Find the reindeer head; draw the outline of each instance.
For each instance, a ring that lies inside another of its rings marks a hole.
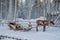
[[[52,21],[49,22],[54,25],[55,23]]]
[[[13,22],[8,23],[14,25],[17,23]]]

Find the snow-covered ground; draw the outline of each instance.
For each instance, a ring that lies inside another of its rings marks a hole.
[[[10,30],[7,24],[0,24],[0,35],[8,36],[17,38],[21,39],[19,38],[23,39],[28,40],[60,40],[60,28],[58,27],[47,26],[46,29],[45,33],[44,31],[43,33],[42,28],[43,30],[42,26],[38,28],[40,29],[38,30],[40,31],[36,32],[36,28],[33,28],[29,31],[23,32],[25,31],[19,31],[21,30],[18,31],[14,30]],[[1,39],[4,40],[14,40],[12,39],[4,38],[6,39]],[[24,25],[27,23],[23,24]],[[34,21],[34,20],[33,19],[33,21]],[[33,24],[33,23],[32,22],[32,24]],[[34,27],[35,27],[35,26],[34,25]]]

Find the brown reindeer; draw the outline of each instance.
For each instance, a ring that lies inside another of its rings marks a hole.
[[[37,23],[36,30],[37,31],[38,31],[38,27],[39,25],[43,26],[43,31],[45,31],[46,26],[51,25],[49,24],[53,24],[54,26],[54,22],[53,21],[43,20],[36,20],[36,25]]]
[[[22,27],[15,23],[15,22],[11,22],[7,25],[11,28],[10,29],[18,30],[22,30]]]
[[[19,30],[28,31],[32,29],[32,26],[28,25],[28,26],[29,27],[25,28],[21,25],[19,23],[19,25],[14,22],[11,22],[7,25],[11,28],[9,29]]]

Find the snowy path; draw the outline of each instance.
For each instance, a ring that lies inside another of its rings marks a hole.
[[[60,40],[60,28],[54,27],[47,27],[46,32],[42,32],[42,27],[39,27],[39,31],[37,33],[34,27],[31,31],[26,32],[20,31],[9,30],[8,26],[6,24],[4,25],[2,26],[4,27],[0,26],[0,35],[8,36],[18,38],[31,40]]]

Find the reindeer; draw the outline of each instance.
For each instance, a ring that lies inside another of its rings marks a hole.
[[[19,30],[23,30],[21,26],[20,24],[20,26],[14,22],[11,22],[7,25],[11,28],[9,29]]]
[[[43,31],[45,31],[46,27],[47,26],[51,24],[55,25],[54,24],[54,22],[53,21],[43,20],[36,20],[36,25],[37,23],[36,27],[36,31],[38,31],[38,27],[39,25],[43,26]]]
[[[32,26],[29,24],[27,28],[24,28],[20,23],[19,25],[14,22],[11,22],[7,25],[11,28],[9,29],[19,30],[28,31],[32,29]]]

